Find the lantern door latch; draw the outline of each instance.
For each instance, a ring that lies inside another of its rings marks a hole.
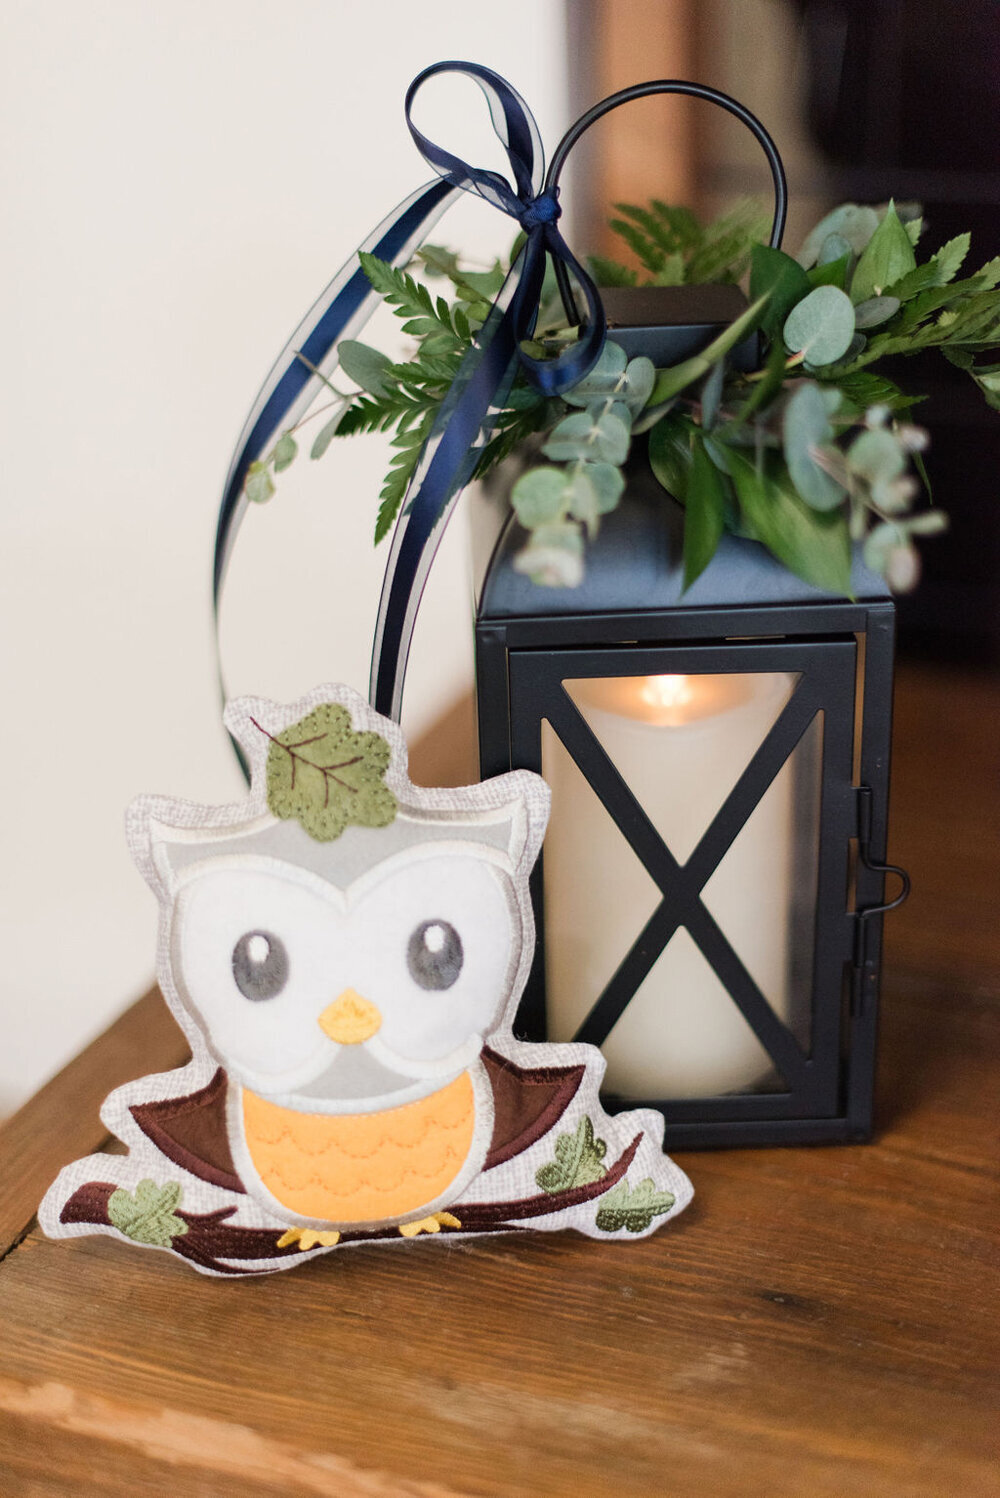
[[[873,793],[869,786],[859,786],[857,790],[857,854],[859,867],[875,874],[896,876],[900,882],[900,889],[894,898],[875,905],[859,906],[854,912],[854,945],[852,967],[851,1013],[856,1016],[864,1013],[877,993],[879,967],[877,958],[872,955],[870,936],[872,918],[886,913],[902,905],[910,893],[911,882],[908,873],[901,867],[872,859],[870,852],[873,816]]]

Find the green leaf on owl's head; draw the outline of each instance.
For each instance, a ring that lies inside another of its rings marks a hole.
[[[337,703],[323,703],[296,723],[274,736],[252,718],[251,722],[271,740],[266,766],[267,802],[272,814],[282,819],[296,819],[311,837],[324,843],[338,838],[348,825],[383,827],[395,820],[397,800],[383,780],[392,756],[389,742],[373,731],[354,732],[348,710]]]

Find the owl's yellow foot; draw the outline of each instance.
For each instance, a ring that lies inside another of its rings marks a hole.
[[[438,1233],[442,1226],[458,1229],[461,1225],[459,1219],[447,1212],[438,1212],[416,1221],[401,1225],[398,1230],[401,1235],[407,1238],[414,1238],[423,1232]]]
[[[296,1243],[300,1251],[308,1251],[318,1246],[329,1247],[334,1246],[340,1241],[341,1233],[335,1230],[324,1231],[308,1229],[291,1228],[282,1235],[277,1245],[280,1249]]]

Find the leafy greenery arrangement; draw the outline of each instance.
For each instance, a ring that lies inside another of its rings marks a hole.
[[[664,489],[685,506],[684,586],[701,575],[726,529],[762,542],[790,570],[826,591],[849,595],[851,542],[863,542],[864,560],[899,592],[915,585],[920,570],[912,538],[944,529],[947,517],[930,506],[914,512],[924,468],[925,432],[901,418],[917,402],[876,366],[884,359],[936,347],[974,379],[989,404],[1000,410],[1000,331],[1000,257],[960,280],[971,236],[959,235],[918,264],[921,217],[849,203],[837,208],[812,229],[796,258],[765,245],[765,222],[750,203],[705,226],[687,210],[655,201],[647,208],[619,204],[612,226],[639,259],[647,286],[748,279],[749,309],[702,352],[664,370],[608,341],[596,368],[560,398],[545,397],[519,373],[475,471],[478,478],[515,450],[548,460],[527,468],[513,486],[511,502],[528,536],[515,564],[540,584],[573,586],[583,575],[586,539],[619,501],[632,440],[647,433],[650,465]],[[375,542],[389,532],[438,409],[508,270],[499,260],[487,271],[466,269],[451,250],[426,245],[417,255],[427,276],[450,282],[450,298],[435,295],[412,275],[362,253],[362,269],[416,343],[409,361],[398,363],[357,340],[340,342],[340,369],[358,389],[333,393],[310,456],[320,458],[335,438],[367,431],[392,432],[394,454],[380,496]],[[247,477],[247,497],[266,501],[298,451],[295,428],[285,432]],[[575,337],[548,282],[530,352],[538,358],[556,353]],[[761,368],[746,374],[732,369],[726,355],[757,329],[766,349]],[[590,267],[599,285],[640,285],[640,273],[616,261],[592,256]]]

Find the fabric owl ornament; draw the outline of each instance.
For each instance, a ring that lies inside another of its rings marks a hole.
[[[106,1233],[177,1254],[206,1274],[233,1275],[274,1271],[354,1244],[573,1227],[594,1238],[642,1237],[689,1203],[693,1188],[662,1150],[663,1120],[652,1110],[606,1115],[597,1098],[605,1061],[591,1045],[523,1044],[511,1027],[535,948],[528,878],[541,844],[549,808],[549,790],[538,776],[521,770],[469,788],[428,791],[409,782],[402,733],[349,688],[323,687],[289,707],[250,697],[231,703],[225,718],[252,771],[249,800],[222,808],[144,796],[128,810],[130,851],[160,902],[158,977],[164,996],[191,1044],[192,1061],[181,1069],[140,1079],[111,1093],[100,1115],[129,1153],[93,1155],[64,1168],[39,1209],[40,1223],[51,1237]]]

